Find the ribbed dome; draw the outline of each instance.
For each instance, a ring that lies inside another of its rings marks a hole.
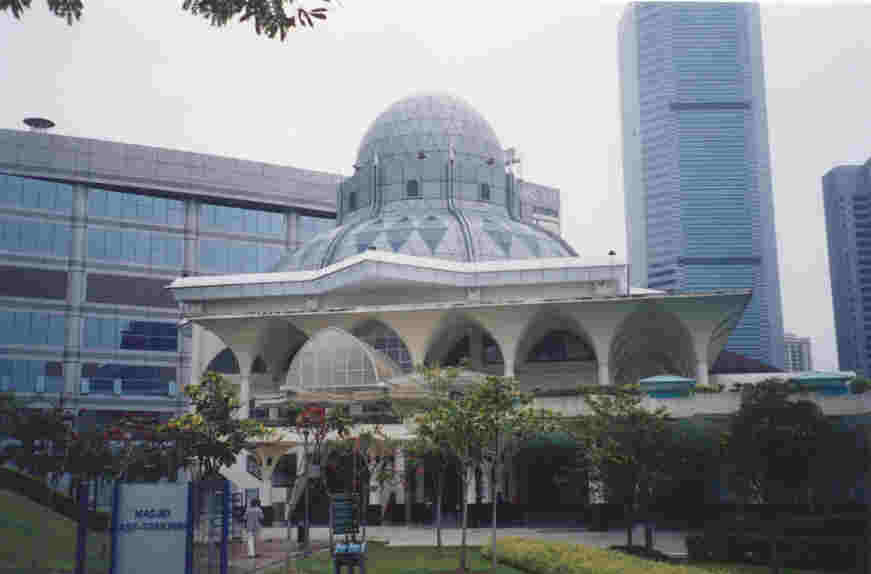
[[[319,235],[284,257],[272,270],[277,271],[306,270],[324,267],[372,248],[415,256],[460,261],[485,261],[576,256],[575,252],[558,235],[518,220],[519,206],[512,177],[506,173],[503,150],[493,130],[483,117],[461,98],[441,94],[407,97],[393,104],[373,122],[360,144],[355,174],[342,182],[339,192],[339,227]]]
[[[452,95],[436,93],[412,95],[400,100],[390,106],[375,119],[364,136],[358,149],[357,164],[362,165],[373,161],[375,151],[382,158],[408,153],[447,151],[452,145],[457,155],[479,156],[486,159],[491,158],[500,165],[504,165],[504,152],[494,131],[487,121],[463,99]]]

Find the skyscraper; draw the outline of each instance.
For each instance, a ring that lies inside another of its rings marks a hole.
[[[620,22],[619,37],[624,181],[627,235],[631,279],[634,286],[681,291],[694,291],[724,288],[754,288],[753,297],[736,330],[731,334],[726,349],[780,368],[784,363],[783,330],[770,169],[759,8],[753,3],[633,3],[628,6]]]
[[[813,370],[813,364],[811,350],[811,341],[809,337],[801,337],[791,333],[785,333],[784,337],[785,343],[785,367],[787,371],[800,372]]]
[[[826,173],[822,179],[834,313],[840,369],[860,372],[867,376],[871,371],[871,299],[871,158],[862,166],[838,166]]]

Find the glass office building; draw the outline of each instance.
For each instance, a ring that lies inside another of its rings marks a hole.
[[[730,288],[753,288],[753,298],[725,349],[782,369],[785,357],[770,167],[759,9],[755,3],[633,3],[628,6],[620,22],[619,43],[624,180],[627,236],[631,282],[635,286],[678,291],[703,291]]]
[[[189,327],[179,327],[179,309],[165,286],[180,275],[249,273],[269,270],[285,252],[335,224],[335,198],[339,175],[191,153],[62,136],[43,132],[0,130],[0,329],[0,389],[27,399],[51,398],[64,391],[83,426],[106,423],[125,413],[148,413],[165,419],[182,406],[179,382],[189,380],[191,349]]]
[[[835,167],[825,174],[822,180],[832,293],[839,363],[840,370],[854,370],[867,377],[871,371],[871,158],[864,165]]]

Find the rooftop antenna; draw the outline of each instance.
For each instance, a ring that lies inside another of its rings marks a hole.
[[[30,117],[24,119],[23,123],[29,127],[31,131],[45,131],[54,127],[55,123],[48,119],[39,117]]]

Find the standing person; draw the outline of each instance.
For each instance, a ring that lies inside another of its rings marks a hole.
[[[256,558],[255,546],[256,539],[264,519],[264,515],[258,499],[252,499],[249,508],[246,513],[246,527],[248,538],[248,558]]]

